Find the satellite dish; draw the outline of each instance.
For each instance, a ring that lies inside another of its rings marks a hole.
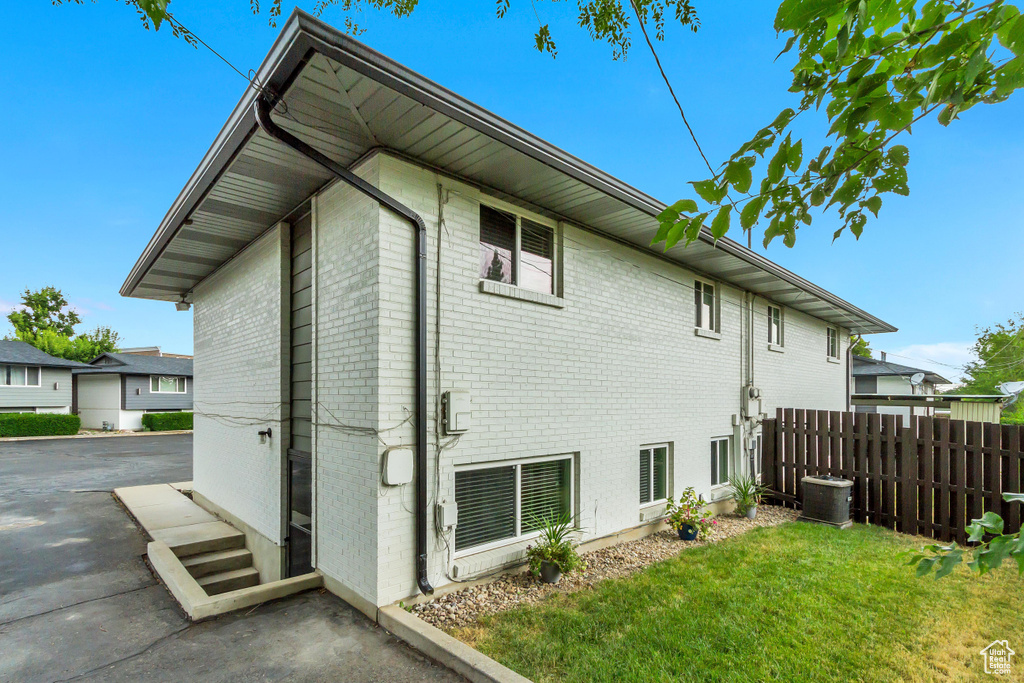
[[[1008,382],[998,385],[997,387],[1004,395],[1015,395],[1024,390],[1024,381],[1018,381],[1014,382]]]
[[[913,385],[917,386],[921,384],[924,380],[926,376],[924,372],[918,372],[911,376],[910,381]]]

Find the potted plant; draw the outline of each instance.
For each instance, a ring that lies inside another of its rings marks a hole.
[[[737,513],[744,515],[749,519],[755,519],[757,509],[766,489],[753,477],[745,475],[740,475],[730,479],[730,483],[736,504]]]
[[[666,510],[666,522],[669,526],[677,531],[681,540],[689,541],[696,540],[702,535],[706,535],[717,522],[712,518],[711,513],[704,509],[704,503],[703,498],[697,495],[693,487],[687,487],[680,496],[678,503],[672,498],[668,499]]]
[[[546,583],[554,584],[558,582],[562,574],[585,569],[586,565],[578,553],[572,534],[576,529],[568,516],[558,517],[552,516],[537,519],[535,523],[539,528],[540,534],[535,545],[528,545],[526,550],[531,572]]]

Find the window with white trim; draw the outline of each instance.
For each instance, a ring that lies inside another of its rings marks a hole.
[[[185,377],[165,376],[151,376],[151,393],[186,393],[187,389],[187,380]]]
[[[768,305],[768,320],[769,344],[780,346],[784,346],[783,310],[779,307]]]
[[[0,365],[0,385],[16,387],[41,387],[41,368],[37,366],[5,365]]]
[[[730,437],[720,437],[711,440],[711,482],[712,486],[717,486],[727,484],[729,480],[730,472]]]
[[[718,332],[718,310],[717,290],[714,284],[695,279],[694,289],[695,297],[695,326],[705,330]]]
[[[827,326],[827,351],[828,357],[838,359],[839,357],[839,337],[838,328],[831,326]]]
[[[455,474],[455,498],[458,509],[458,523],[455,529],[455,552],[473,548],[481,548],[531,535],[539,529],[543,520],[552,518],[567,519],[572,517],[573,491],[572,457],[567,455],[546,460],[459,469]]]
[[[480,205],[480,278],[518,286],[533,291],[554,294],[555,241],[553,229],[521,216]]]
[[[668,496],[668,445],[657,445],[641,448],[640,453],[639,464],[640,504],[644,505],[666,500]]]

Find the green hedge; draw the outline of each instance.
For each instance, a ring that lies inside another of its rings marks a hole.
[[[80,417],[76,415],[41,413],[0,413],[0,437],[44,436],[71,435],[77,434],[81,426]]]
[[[142,416],[142,425],[152,431],[189,430],[193,429],[193,412],[169,412],[167,413],[147,413]]]

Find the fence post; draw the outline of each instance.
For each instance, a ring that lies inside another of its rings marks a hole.
[[[985,469],[985,482],[990,491],[990,503],[988,509],[1003,517],[1002,482],[1002,430],[1000,424],[986,424],[987,455]]]
[[[760,483],[770,488],[774,488],[776,476],[775,471],[775,420],[767,419],[762,422],[762,432],[761,437],[762,443],[760,469]]]
[[[978,422],[966,422],[967,438],[967,478],[969,489],[967,504],[968,504],[966,521],[982,517],[984,512],[984,478],[983,455],[983,424]]]
[[[914,534],[917,530],[916,516],[917,506],[917,432],[915,422],[911,419],[902,427],[900,443],[900,473],[901,483],[900,492],[901,524],[900,531],[909,534]]]
[[[872,523],[880,526],[884,525],[882,518],[881,487],[881,443],[882,439],[881,428],[881,414],[871,412],[868,416],[869,468],[869,518]]]
[[[929,417],[917,417],[918,429],[918,434],[920,441],[920,448],[918,452],[918,472],[919,480],[918,503],[918,531],[921,535],[932,536],[933,486],[934,443],[933,418]]]
[[[937,471],[939,482],[939,495],[934,497],[933,514],[934,521],[940,525],[939,536],[941,540],[949,542],[952,538],[950,520],[950,481],[951,477],[950,464],[950,425],[948,420],[944,419],[934,420],[934,424],[938,432],[938,448]]]
[[[1008,458],[1004,471],[1003,492],[1024,492],[1021,479],[1021,460],[1024,450],[1024,428],[1017,426],[1004,426],[1004,440],[1008,453]],[[1021,503],[1011,503],[1006,505],[1006,511],[1004,531],[1008,533],[1015,533],[1021,529]]]

